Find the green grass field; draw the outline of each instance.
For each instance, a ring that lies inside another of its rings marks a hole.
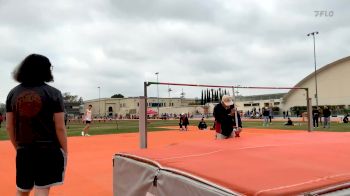
[[[119,120],[117,124],[116,121],[98,122],[96,121],[92,123],[90,129],[89,134],[93,135],[106,134],[116,134],[123,133],[138,132],[138,120]],[[301,123],[301,125],[293,126],[283,126],[284,122],[279,122],[275,121],[267,127],[262,127],[262,121],[248,121],[243,123],[243,128],[263,128],[274,129],[297,130],[307,130],[307,123]],[[148,126],[148,131],[163,131],[168,129],[160,128],[166,126],[178,126],[178,120],[151,120]],[[350,132],[350,124],[338,123],[332,123],[330,129],[318,128],[314,130],[318,131],[346,132]],[[81,123],[70,123],[68,126],[68,136],[77,136],[81,134],[81,132],[85,125]],[[5,123],[2,123],[2,127],[0,129],[0,140],[7,140],[8,136],[5,130]],[[198,120],[190,120],[190,125],[198,125]],[[214,122],[207,120],[208,126],[212,127]]]

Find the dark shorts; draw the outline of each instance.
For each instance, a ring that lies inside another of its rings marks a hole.
[[[29,192],[35,185],[35,188],[48,188],[52,186],[62,184],[64,179],[64,175],[66,164],[66,157],[62,149],[57,147],[39,146],[20,146],[17,148],[16,165],[16,182],[18,190],[25,192]]]
[[[87,120],[86,121],[85,120],[86,124],[90,124],[92,122]]]

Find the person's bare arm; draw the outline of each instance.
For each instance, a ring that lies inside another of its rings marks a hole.
[[[67,140],[67,133],[64,122],[64,113],[62,112],[58,113],[54,113],[54,118],[56,133],[57,136],[60,144],[62,148],[66,154],[68,153]]]
[[[7,131],[12,144],[13,145],[15,149],[17,149],[17,145],[15,141],[16,141],[14,128],[15,126],[14,124],[15,120],[14,122],[14,117],[13,112],[7,112],[6,115],[6,129]]]

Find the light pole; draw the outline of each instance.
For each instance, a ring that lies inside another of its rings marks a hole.
[[[100,86],[98,86],[99,92],[99,117],[101,117],[100,108]]]
[[[234,98],[237,100],[240,92],[238,90],[240,86],[239,84],[237,89],[236,87],[236,91],[234,93],[236,94]]]
[[[170,93],[172,90],[169,86],[168,84],[168,98],[170,98]]]
[[[170,93],[172,90],[169,86],[168,84],[168,98],[170,99],[169,103],[169,107],[172,106],[172,100],[170,98]]]
[[[182,91],[180,95],[181,107],[182,105],[182,101],[185,97],[185,94],[182,87]]]
[[[315,92],[316,106],[318,109],[318,90],[317,83],[316,64],[316,57],[315,42],[315,35],[319,33],[320,32],[315,31],[315,32],[308,33],[307,36],[308,36],[312,35],[313,39],[314,53],[314,69],[315,85]]]
[[[159,117],[159,84],[157,84],[157,109],[158,115]],[[157,78],[157,83],[159,82],[158,79],[159,72],[154,73],[156,74]]]

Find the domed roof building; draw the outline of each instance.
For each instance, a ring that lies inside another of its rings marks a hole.
[[[318,105],[322,107],[327,106],[337,110],[349,109],[350,101],[350,56],[344,58],[331,63],[324,66],[316,71],[317,87],[318,101]],[[290,90],[283,98],[283,109],[288,110],[293,107],[297,106],[306,106],[306,90]],[[301,87],[309,89],[309,97],[312,98],[312,105],[316,107],[316,101],[315,94],[316,96],[315,79],[315,74],[314,72],[305,77],[305,78],[295,85],[295,87]]]

